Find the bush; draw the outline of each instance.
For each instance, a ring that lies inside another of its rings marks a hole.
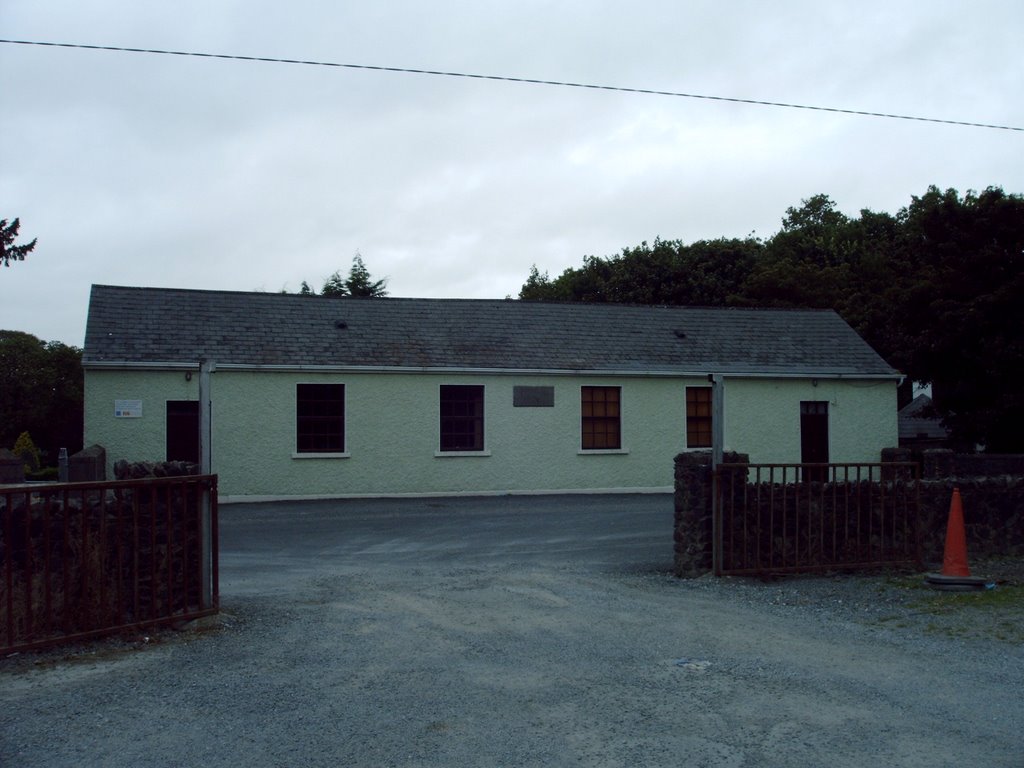
[[[23,431],[17,439],[12,450],[15,455],[22,459],[24,463],[26,475],[36,472],[40,469],[40,454],[31,437],[27,431]]]
[[[59,480],[59,469],[56,467],[46,467],[34,472],[26,472],[25,479],[31,481],[53,481],[55,482]]]

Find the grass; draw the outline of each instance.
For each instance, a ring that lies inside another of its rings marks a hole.
[[[886,592],[896,605],[896,612],[877,619],[878,623],[893,627],[912,629],[917,626],[926,633],[966,639],[987,639],[1013,644],[1024,644],[1024,585],[1016,580],[996,580],[994,588],[973,592],[950,592],[932,589],[924,581],[923,574],[888,578],[880,591]],[[982,569],[974,569],[981,574],[986,572]]]

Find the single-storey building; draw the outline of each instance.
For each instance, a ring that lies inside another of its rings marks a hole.
[[[265,293],[98,286],[92,287],[85,343],[85,443],[104,446],[108,461],[197,460],[202,432],[205,464],[218,475],[222,499],[552,492],[671,491],[675,454],[709,448],[716,432],[725,449],[748,453],[752,462],[878,462],[881,449],[897,445],[896,387],[901,377],[834,312],[825,310],[772,310],[527,302],[514,300],[360,299]]]
[[[949,430],[942,424],[942,420],[934,411],[932,398],[921,392],[913,400],[898,411],[898,434],[900,447],[920,450],[946,447],[949,440]]]

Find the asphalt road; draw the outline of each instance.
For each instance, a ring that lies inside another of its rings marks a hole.
[[[670,575],[672,507],[668,496],[583,497],[579,496],[232,505],[221,509],[221,618],[214,626],[49,656],[0,662],[0,766],[680,766],[1024,766],[1024,720],[1019,693],[1024,687],[1024,656],[1017,645],[978,643],[864,621],[859,612],[879,601],[878,579],[809,579],[769,585],[739,580],[678,580]]]
[[[319,501],[266,504],[234,504],[221,507],[221,577],[224,594],[294,589],[294,575],[331,569],[357,569],[383,566],[543,564],[583,566],[601,570],[666,572],[672,568],[672,498],[660,495],[462,497],[427,499]]]

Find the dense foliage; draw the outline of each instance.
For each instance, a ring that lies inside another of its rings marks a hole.
[[[36,238],[27,244],[17,245],[13,244],[18,237],[20,226],[20,220],[16,218],[9,222],[5,219],[0,219],[0,260],[4,267],[9,267],[11,261],[23,261],[28,253],[34,250],[36,243]]]
[[[57,342],[45,342],[32,335],[18,331],[0,330],[0,447],[12,448],[24,432],[28,432],[40,451],[42,464],[56,466],[60,447],[68,448],[69,455],[81,450],[83,439],[83,377],[80,349]]]
[[[41,460],[40,453],[28,431],[24,431],[19,436],[15,442],[12,451],[14,455],[22,459],[24,463],[24,471],[26,474],[40,470]]]
[[[347,296],[361,298],[382,298],[387,296],[386,279],[373,281],[360,255],[355,254],[348,278],[342,278],[340,272],[336,271],[326,279],[319,295],[325,296]],[[303,280],[299,293],[303,295],[317,295],[315,290],[310,287],[307,282]]]
[[[990,451],[1024,451],[1024,398],[1020,382],[1024,367],[1024,197],[995,188],[961,196],[957,191],[932,188],[894,215],[863,210],[858,217],[847,217],[827,195],[817,195],[786,211],[781,230],[769,239],[721,240],[692,242],[654,240],[608,258],[586,257],[581,267],[567,269],[554,280],[533,268],[519,295],[526,300],[599,301],[716,306],[822,307],[835,309],[890,363],[911,380],[932,385],[935,404],[961,447],[983,444]]]

